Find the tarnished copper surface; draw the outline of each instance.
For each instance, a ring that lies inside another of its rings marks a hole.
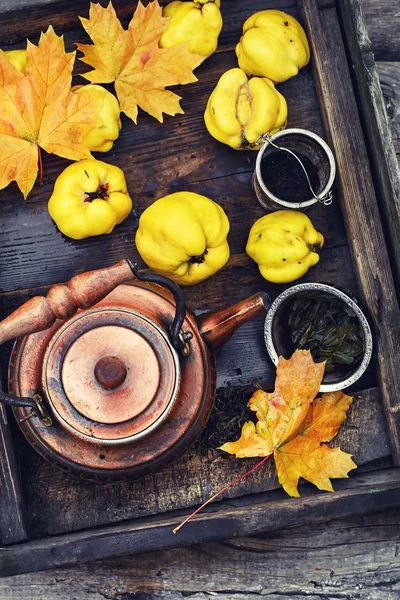
[[[263,293],[258,293],[228,308],[216,312],[201,315],[198,319],[198,325],[201,333],[208,344],[215,351],[222,347],[232,335],[242,324],[255,317],[264,314],[270,306],[270,300],[267,294]]]
[[[103,356],[96,364],[94,370],[95,377],[98,383],[107,389],[114,389],[120,386],[126,378],[128,372],[126,366],[121,359],[115,356]]]
[[[268,300],[263,295],[253,297],[229,309],[201,317],[200,329],[193,315],[188,311],[181,330],[192,333],[189,356],[176,359],[166,333],[175,316],[175,303],[171,293],[155,283],[136,282],[132,284],[121,285],[89,310],[81,310],[65,323],[58,321],[48,330],[21,338],[15,343],[10,362],[10,392],[28,397],[38,392],[42,394],[54,416],[54,425],[46,428],[37,417],[28,418],[27,408],[17,408],[13,410],[27,439],[44,457],[74,473],[101,480],[109,480],[142,475],[151,471],[182,453],[195,439],[205,424],[213,404],[215,391],[215,362],[208,345],[216,349],[225,342],[238,326],[263,310]],[[104,357],[116,357],[125,377],[116,376],[117,386],[104,386],[94,372]],[[167,398],[175,400],[168,403]]]
[[[46,297],[37,296],[30,299],[0,323],[0,344],[12,339],[47,329],[58,319],[64,320],[72,316],[79,308],[83,309],[92,306],[103,298],[121,283],[134,278],[131,267],[125,259],[118,263],[107,268],[83,273],[74,277],[66,284],[57,284],[50,289]]]
[[[121,442],[149,431],[161,420],[176,399],[179,389],[180,366],[178,357],[168,341],[166,334],[141,315],[127,310],[108,310],[104,307],[91,312],[82,312],[61,327],[50,343],[43,361],[43,387],[50,404],[50,408],[63,426],[70,429],[71,433],[90,437],[88,441]],[[119,357],[127,369],[127,376],[119,387],[107,390],[97,382],[94,371],[100,359],[111,354]]]
[[[46,428],[36,417],[19,424],[31,444],[46,458],[76,473],[103,480],[142,475],[167,462],[184,451],[194,440],[205,424],[212,406],[215,392],[215,367],[213,359],[199,333],[194,316],[188,313],[184,323],[184,330],[194,333],[191,342],[192,352],[190,356],[180,361],[181,376],[178,396],[167,418],[148,435],[130,444],[121,444],[110,446],[88,442],[74,434],[55,420],[54,427]],[[171,295],[158,285],[144,284],[122,285],[95,306],[95,311],[81,311],[74,319],[81,315],[101,315],[100,309],[120,311],[129,318],[130,310],[139,310],[166,331],[174,316],[175,305]],[[18,340],[14,346],[10,364],[10,391],[17,394],[28,395],[43,387],[41,372],[47,348],[60,329],[69,325],[58,322],[50,332],[43,332]],[[26,415],[25,410],[14,409],[17,420]],[[146,411],[135,419],[140,420]]]
[[[121,423],[138,415],[152,402],[160,383],[160,369],[156,354],[147,341],[135,332],[123,327],[113,326],[104,326],[86,332],[75,340],[65,354],[61,371],[61,377],[66,397],[79,413],[96,422],[103,423]],[[107,390],[99,383],[95,375],[95,369],[103,358],[109,354],[114,354],[125,367],[126,376],[119,386],[111,386]],[[172,393],[170,389],[165,398],[167,401]]]

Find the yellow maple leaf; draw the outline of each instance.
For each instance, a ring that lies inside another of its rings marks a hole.
[[[81,23],[93,41],[93,45],[85,44],[77,44],[78,49],[84,53],[82,61],[94,68],[83,76],[93,83],[106,83],[115,82],[115,89],[122,111],[136,123],[139,107],[162,123],[163,113],[171,115],[183,113],[179,103],[181,97],[164,88],[175,85],[192,83],[198,80],[192,70],[202,62],[202,57],[189,52],[186,43],[162,50],[159,46],[159,41],[167,27],[169,19],[164,18],[158,0],[154,0],[145,7],[139,2],[127,30],[123,29],[111,2],[105,9],[98,4],[90,4],[89,19],[80,17]]]
[[[92,93],[82,96],[71,93],[71,82],[75,53],[66,53],[62,37],[57,36],[50,25],[46,33],[41,34],[38,46],[27,41],[26,64],[26,73],[22,74],[9,62],[5,54],[0,49],[0,143],[2,150],[0,161],[0,190],[5,187],[14,179],[26,198],[37,177],[39,146],[49,153],[53,153],[68,159],[76,160],[92,157],[82,140],[87,132],[102,122],[98,114],[102,100]]]
[[[257,414],[257,423],[248,422],[243,425],[240,438],[235,442],[226,442],[221,449],[239,458],[274,455],[279,481],[289,495],[299,496],[297,487],[300,476],[313,483],[321,490],[333,491],[330,479],[347,477],[349,471],[357,467],[349,455],[338,448],[332,449],[321,443],[330,441],[335,436],[346,417],[346,413],[353,399],[341,392],[325,393],[319,398],[314,399],[318,392],[324,371],[324,363],[314,363],[309,351],[297,350],[289,360],[280,357],[277,369],[275,389],[271,394],[258,389],[247,404]]]

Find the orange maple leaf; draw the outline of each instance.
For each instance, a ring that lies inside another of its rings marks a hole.
[[[22,74],[8,60],[4,52],[0,50],[0,145],[2,149],[0,161],[0,190],[15,180],[25,198],[32,188],[37,175],[39,147],[47,151],[68,159],[76,160],[92,157],[82,139],[87,132],[102,122],[98,114],[101,104],[101,99],[90,93],[84,96],[71,93],[71,82],[75,53],[65,53],[63,38],[58,37],[50,25],[46,33],[42,33],[38,46],[27,41],[26,66],[26,73]]]
[[[203,58],[188,51],[187,44],[182,44],[166,49],[159,48],[159,41],[168,25],[169,19],[163,18],[158,0],[154,0],[145,7],[139,2],[128,28],[124,30],[110,1],[106,9],[97,4],[90,3],[89,19],[80,17],[81,23],[93,41],[93,45],[85,44],[77,44],[78,49],[84,53],[83,62],[94,68],[83,76],[93,83],[106,83],[115,82],[115,89],[122,111],[136,123],[138,111],[138,106],[162,123],[163,113],[173,115],[184,112],[179,103],[181,98],[164,87],[180,84],[186,84],[198,81],[192,70],[201,63]]]
[[[271,394],[258,389],[247,404],[256,414],[258,423],[246,422],[242,428],[241,437],[235,442],[226,442],[221,449],[239,458],[274,455],[279,481],[289,495],[299,496],[297,487],[300,476],[313,483],[321,490],[333,491],[330,479],[347,477],[349,471],[357,467],[349,455],[338,448],[332,449],[321,442],[332,441],[346,417],[346,413],[353,399],[341,392],[325,393],[319,398],[314,399],[318,392],[324,372],[324,363],[314,363],[309,351],[298,349],[288,361],[281,356],[278,363],[275,390]]]

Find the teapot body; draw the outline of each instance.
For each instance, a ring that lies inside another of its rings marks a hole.
[[[141,476],[153,471],[183,453],[195,440],[205,425],[214,403],[216,380],[214,351],[221,347],[240,325],[265,311],[269,305],[269,297],[260,293],[222,310],[202,315],[198,320],[187,310],[183,293],[175,283],[160,274],[142,271],[127,259],[109,267],[76,275],[68,283],[54,285],[44,297],[37,296],[29,300],[0,323],[0,343],[16,338],[9,365],[9,394],[0,391],[0,402],[11,405],[18,423],[28,441],[47,460],[81,477],[102,481],[119,480]]]
[[[81,309],[66,321],[57,320],[49,329],[18,338],[15,342],[9,364],[9,392],[20,397],[41,396],[51,416],[52,426],[46,426],[29,407],[13,407],[14,415],[26,438],[41,455],[52,463],[78,476],[99,481],[110,481],[138,477],[158,469],[184,452],[196,439],[205,425],[213,405],[216,381],[215,359],[201,334],[193,314],[187,310],[181,331],[191,334],[189,355],[181,356],[168,342],[167,331],[174,318],[176,307],[174,297],[168,290],[154,283],[136,281],[121,285],[89,309]],[[122,383],[110,388],[95,370],[105,356],[125,365]]]

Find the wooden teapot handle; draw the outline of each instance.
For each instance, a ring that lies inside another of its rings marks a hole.
[[[58,319],[65,320],[71,317],[79,308],[83,309],[91,307],[105,297],[120,284],[135,277],[131,263],[125,259],[114,265],[106,268],[83,273],[73,277],[67,284],[57,284],[50,289],[46,297],[37,296],[30,299],[0,323],[0,344],[17,337],[24,336],[47,329]]]

